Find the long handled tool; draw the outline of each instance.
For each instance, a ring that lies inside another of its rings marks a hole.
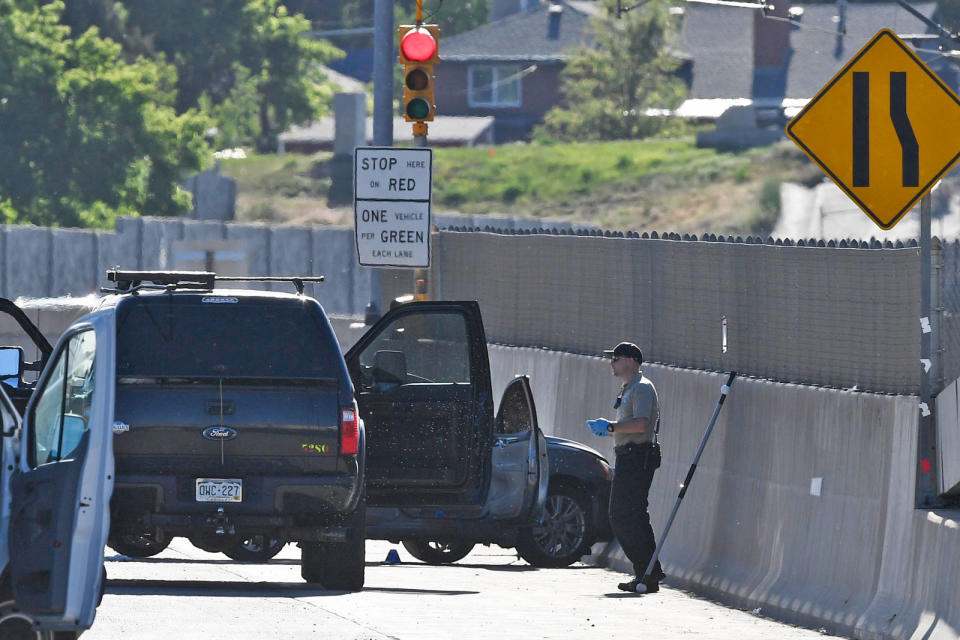
[[[705,448],[723,404],[736,376],[736,372],[731,372],[726,383],[721,388],[721,395],[696,454],[689,469],[666,525],[643,577],[643,581],[638,587],[638,592],[650,578],[659,557],[662,548],[677,513],[680,505],[691,482],[701,456]]]

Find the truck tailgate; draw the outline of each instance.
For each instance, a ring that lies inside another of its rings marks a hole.
[[[198,476],[241,477],[248,475],[298,475],[336,471],[339,448],[339,417],[338,389],[335,383],[298,386],[259,384],[231,384],[220,387],[217,383],[161,384],[125,384],[119,380],[116,395],[114,447],[118,474],[189,474]]]

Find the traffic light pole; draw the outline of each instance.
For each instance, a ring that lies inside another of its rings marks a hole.
[[[428,300],[428,270],[419,268],[414,270],[414,291],[415,299],[420,300]],[[413,147],[427,147],[427,137],[428,125],[424,122],[418,122],[413,124]]]
[[[374,9],[374,44],[373,77],[374,89],[373,146],[386,147],[393,146],[394,25],[394,0],[375,0]],[[379,270],[370,268],[370,299],[365,312],[365,323],[379,318],[382,299],[382,288]]]
[[[375,0],[374,19],[374,66],[373,70],[374,98],[373,146],[388,147],[393,145],[393,117],[394,39],[393,23],[394,19],[394,0]]]

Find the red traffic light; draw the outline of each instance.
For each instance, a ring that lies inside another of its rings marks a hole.
[[[405,34],[402,39],[400,45],[403,54],[408,60],[417,61],[426,61],[432,58],[437,50],[437,43],[435,39],[427,29],[421,27],[412,29]]]

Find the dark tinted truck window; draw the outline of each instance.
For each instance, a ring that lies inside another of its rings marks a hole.
[[[117,377],[212,377],[295,378],[337,378],[341,370],[338,364],[342,358],[337,341],[319,309],[308,301],[248,299],[217,295],[197,296],[163,295],[127,300],[117,312]]]

